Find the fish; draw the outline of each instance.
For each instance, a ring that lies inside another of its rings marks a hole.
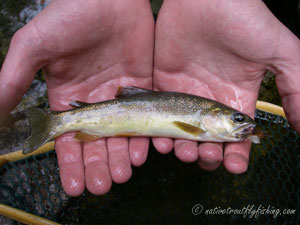
[[[254,143],[259,143],[259,136],[255,134],[256,125],[254,120],[250,117],[241,112],[216,101],[202,97],[184,93],[176,92],[160,92],[131,86],[119,88],[115,99],[94,103],[88,103],[77,101],[71,102],[72,109],[65,111],[47,111],[37,108],[29,108],[24,112],[30,123],[31,129],[31,135],[24,144],[23,154],[28,154],[52,139],[68,132],[76,132],[75,139],[82,141],[91,141],[105,137],[130,137],[135,136],[176,138],[199,141],[220,142],[235,142],[249,140]]]

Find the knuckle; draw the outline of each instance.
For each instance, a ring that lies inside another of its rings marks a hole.
[[[38,42],[36,36],[35,38],[34,32],[29,31],[27,25],[16,31],[12,38],[10,45],[13,48],[17,49],[21,51],[28,50],[32,49],[37,46]]]

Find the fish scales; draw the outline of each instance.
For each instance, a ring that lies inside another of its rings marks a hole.
[[[199,119],[195,118],[194,114],[198,112],[200,117],[201,109],[194,106],[198,101],[198,105],[202,103],[192,96],[182,96],[166,93],[159,94],[155,93],[150,96],[146,94],[111,100],[96,104],[93,104],[80,108],[73,109],[57,115],[56,124],[58,128],[57,132],[62,133],[72,130],[72,131],[76,131],[80,130],[90,134],[102,136],[110,136],[125,132],[134,132],[143,135],[155,135],[156,129],[161,130],[164,134],[166,129],[174,128],[171,122],[173,121],[180,120],[196,125],[199,123]],[[76,121],[76,118],[80,118],[80,122]],[[100,131],[105,129],[105,133]]]
[[[31,151],[46,141],[65,133],[75,131],[83,133],[80,137],[90,138],[89,135],[95,138],[117,136],[142,136],[161,137],[180,138],[201,141],[213,141],[217,142],[230,141],[239,141],[244,140],[251,136],[255,125],[254,121],[250,117],[239,112],[218,102],[197,96],[182,93],[170,92],[158,92],[132,87],[125,87],[126,95],[119,95],[119,98],[92,104],[77,102],[75,108],[62,112],[53,112],[49,114],[32,110],[33,116],[28,113],[29,119],[33,127],[32,133],[38,136],[29,138],[25,152]],[[44,124],[45,134],[38,134],[43,131],[38,131],[40,124]],[[46,124],[40,120],[39,125],[36,121],[37,118],[45,118]]]

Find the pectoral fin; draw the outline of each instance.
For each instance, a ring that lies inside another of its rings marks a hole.
[[[92,135],[82,132],[77,132],[75,136],[75,140],[76,139],[80,141],[83,141],[88,142],[96,140],[102,137],[94,135]]]
[[[199,128],[189,124],[182,122],[178,121],[174,121],[173,124],[180,129],[184,131],[193,135],[197,136],[203,133],[205,133],[205,131]]]

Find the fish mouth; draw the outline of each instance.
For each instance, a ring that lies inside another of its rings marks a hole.
[[[232,131],[234,135],[238,138],[246,138],[249,134],[253,134],[255,131],[256,125],[254,124],[244,124],[236,128]]]

